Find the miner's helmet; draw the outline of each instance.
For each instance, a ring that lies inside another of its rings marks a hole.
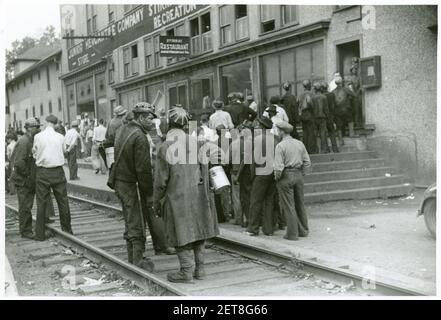
[[[311,85],[311,81],[308,79],[305,80],[304,81],[303,79],[302,84],[304,88],[312,86]]]
[[[138,102],[131,111],[135,114],[140,113],[145,113],[150,114],[155,118],[157,118],[157,115],[155,114],[155,110],[153,106],[150,103],[146,102]]]
[[[314,89],[319,90],[323,89],[322,88],[322,86],[321,82],[317,81],[316,80],[313,84]]]
[[[173,123],[177,124],[183,127],[187,124],[190,118],[190,116],[188,112],[179,104],[176,104],[170,109],[169,114],[169,121]]]

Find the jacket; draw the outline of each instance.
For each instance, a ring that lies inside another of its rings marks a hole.
[[[135,120],[123,126],[116,133],[114,151],[116,161],[124,142],[131,133],[135,132],[128,140],[121,153],[119,162],[111,169],[115,171],[115,179],[126,182],[137,183],[140,190],[144,195],[150,196],[153,192],[152,171],[150,155],[150,146],[145,131]]]
[[[297,98],[293,95],[289,93],[286,93],[281,99],[281,103],[286,112],[289,119],[289,123],[293,125],[297,123],[298,123],[298,109]]]
[[[15,185],[23,187],[35,188],[36,170],[35,160],[32,154],[33,138],[27,133],[20,138],[15,146],[14,150],[11,157],[11,161],[10,165],[12,169],[11,178]]]
[[[235,101],[228,105],[223,109],[231,115],[232,121],[235,127],[236,127],[241,124],[246,120],[254,120],[254,118],[258,115],[255,111],[241,103],[237,101]]]
[[[104,145],[106,148],[109,147],[113,147],[115,142],[115,139],[118,128],[122,126],[123,124],[123,118],[121,117],[115,117],[110,120],[107,129],[105,136],[105,140]]]

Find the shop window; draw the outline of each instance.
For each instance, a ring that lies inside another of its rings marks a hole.
[[[192,79],[190,83],[191,91],[191,102],[190,107],[193,112],[194,109],[199,110],[205,110],[211,108],[211,103],[213,99],[212,84],[212,75],[207,75],[196,79]],[[195,113],[198,114],[198,112]]]
[[[227,102],[227,97],[229,93],[234,92],[241,92],[245,97],[251,90],[252,85],[251,78],[251,64],[250,60],[246,60],[241,62],[221,67],[221,82],[222,96],[224,101]]]
[[[49,109],[49,113],[52,114],[52,103],[50,100],[48,104]]]
[[[203,53],[212,50],[212,42],[211,23],[211,19],[210,12],[208,12],[196,18],[195,18],[190,21],[190,26],[191,46],[192,54],[195,55]]]
[[[169,88],[169,102],[170,106],[172,106],[176,104],[181,104],[183,108],[187,108],[187,86],[184,84],[177,84],[177,85],[170,87]]]
[[[46,66],[47,83],[48,92],[49,91],[51,90],[50,77],[49,70],[49,66]]]
[[[283,20],[282,21],[283,25],[295,23],[299,22],[298,21],[297,13],[298,11],[298,6],[294,5],[282,5],[282,16]]]
[[[58,97],[58,111],[61,112],[62,110],[62,102],[60,97]]]
[[[232,43],[236,41],[241,40],[248,38],[249,34],[249,27],[248,18],[247,5],[227,5],[220,7],[220,25],[221,41],[221,45],[226,45]]]
[[[147,101],[154,105],[155,105],[157,111],[160,110],[164,110],[166,109],[165,100],[164,87],[163,83],[160,83],[156,84],[150,85],[145,88],[145,96]]]
[[[32,109],[32,116],[35,117],[36,115],[35,110],[35,106],[33,106]]]
[[[297,96],[303,92],[302,81],[308,79],[312,81],[324,79],[324,52],[323,41],[318,41],[311,44],[306,45],[263,56],[261,62],[263,79],[262,83],[263,95],[264,100],[269,101],[270,96],[282,94],[282,84],[287,81],[293,84],[292,93]]]

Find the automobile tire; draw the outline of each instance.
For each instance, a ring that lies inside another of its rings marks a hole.
[[[423,208],[425,223],[427,228],[431,234],[433,238],[436,238],[436,199],[432,198],[426,201]]]

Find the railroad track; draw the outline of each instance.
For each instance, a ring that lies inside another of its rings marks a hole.
[[[386,283],[376,281],[375,288],[365,286],[366,282],[362,276],[342,269],[332,268],[314,261],[295,259],[287,255],[274,253],[267,250],[244,244],[221,235],[213,239],[208,243],[205,257],[207,277],[204,281],[195,280],[193,284],[174,284],[166,280],[167,273],[180,267],[176,255],[163,255],[155,256],[150,237],[148,235],[146,253],[155,263],[154,273],[147,272],[127,262],[126,245],[122,237],[124,226],[120,207],[70,195],[72,226],[75,236],[62,232],[57,221],[47,226],[63,244],[79,255],[118,273],[122,277],[130,280],[139,287],[155,295],[196,296],[319,296],[340,295],[349,296],[390,295],[394,296],[415,295],[422,295],[426,293]],[[17,201],[15,196],[6,196],[6,209],[17,213]],[[54,205],[56,212],[58,207]]]

